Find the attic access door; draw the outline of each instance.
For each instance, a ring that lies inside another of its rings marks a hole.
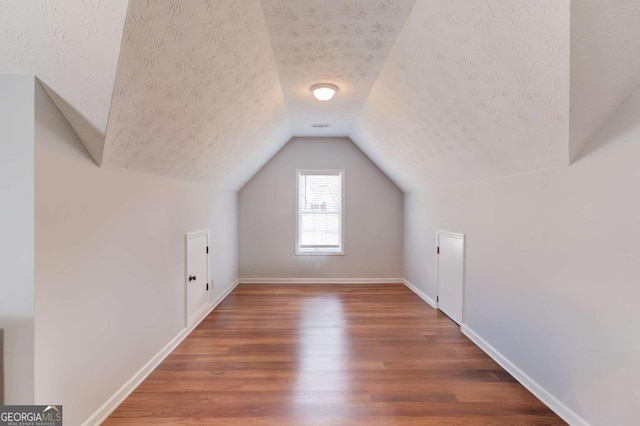
[[[185,279],[186,291],[186,325],[191,324],[208,305],[209,262],[209,230],[195,232],[186,234],[186,275]]]
[[[463,311],[464,258],[464,235],[460,234],[442,231],[436,231],[438,265],[437,269],[438,273],[438,308],[450,318],[459,325],[462,323]]]

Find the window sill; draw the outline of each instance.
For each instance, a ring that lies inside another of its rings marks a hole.
[[[295,255],[298,256],[343,256],[345,255],[344,251],[336,252],[329,252],[307,251],[300,251],[296,250]]]

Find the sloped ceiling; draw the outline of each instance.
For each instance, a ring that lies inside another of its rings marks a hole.
[[[35,74],[45,85],[49,94],[78,134],[97,163],[101,165],[105,131],[120,49],[121,37],[128,1],[120,0],[0,0],[0,72],[27,72]]]
[[[413,190],[425,185],[438,185],[515,173],[568,163],[567,140],[569,129],[568,104],[569,82],[569,11],[567,2],[519,0],[492,1],[418,1],[383,69],[351,134],[353,140],[405,190]]]
[[[343,136],[348,134],[393,44],[416,0],[318,0],[312,1],[262,0],[266,21],[276,60],[293,132],[297,136]],[[310,96],[309,87],[320,82],[336,84],[340,89],[339,95],[329,103],[320,103]],[[314,124],[330,125],[330,127],[313,128]]]
[[[566,0],[365,0],[0,0],[0,72],[27,71],[41,79],[98,164],[195,180],[207,180],[230,189],[239,189],[291,136],[349,136],[406,191],[569,164],[640,81],[640,0],[585,0],[570,2]],[[313,83],[333,81],[342,89],[332,102],[315,103],[308,90]],[[330,128],[312,128],[311,124],[330,124]]]
[[[640,83],[640,0],[581,0],[571,2],[571,127],[570,150],[572,161],[577,157],[589,141]]]
[[[120,62],[115,85],[104,156],[105,165],[138,170],[190,180],[208,180],[231,189],[237,189],[265,163],[291,136],[279,80],[259,0],[227,1],[214,2],[206,0],[156,1],[134,0],[130,4],[124,30]]]

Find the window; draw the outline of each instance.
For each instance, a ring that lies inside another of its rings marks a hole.
[[[297,170],[296,177],[296,255],[312,254],[339,255],[344,254],[343,233],[344,189],[344,170]]]

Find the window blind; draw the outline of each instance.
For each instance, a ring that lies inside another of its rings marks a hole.
[[[343,171],[300,171],[298,177],[298,248],[299,252],[341,252],[342,248],[343,180]]]

